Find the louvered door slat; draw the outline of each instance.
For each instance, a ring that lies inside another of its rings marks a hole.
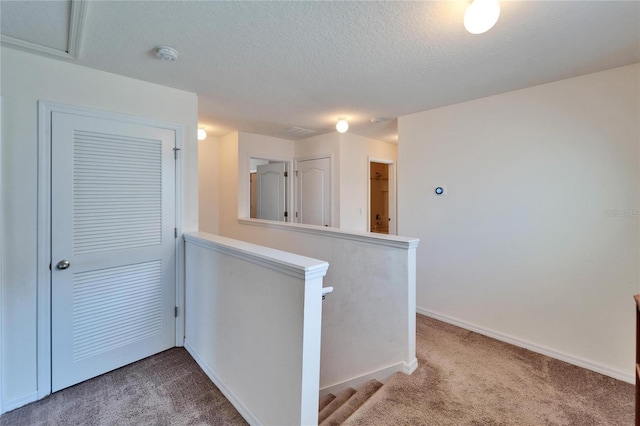
[[[73,321],[74,336],[73,341],[73,350],[74,360],[78,360],[90,354],[93,355],[114,347],[119,344],[123,345],[134,340],[139,340],[161,332],[162,328],[160,299],[162,291],[161,274],[161,261],[156,261],[104,270],[99,273],[87,272],[74,275],[73,304],[74,308]],[[118,276],[126,276],[130,274],[136,274],[138,278],[135,282],[117,279]],[[95,291],[101,289],[109,290],[101,293],[99,298],[95,297]],[[93,309],[90,316],[84,315],[89,306]],[[126,337],[123,336],[123,330],[127,330]],[[118,305],[121,309],[113,308]]]
[[[88,254],[96,252],[158,245],[162,243],[162,230],[158,215],[161,211],[162,199],[162,182],[161,141],[130,137],[108,138],[98,133],[76,130],[74,134],[73,216],[74,222],[74,254]],[[146,226],[134,226],[120,227],[112,225],[114,220],[124,224],[133,206],[143,209],[146,215],[136,208],[139,215],[137,219]],[[105,179],[104,170],[118,174],[118,180]],[[142,175],[149,179],[141,182],[137,179]],[[103,213],[100,217],[95,213]]]

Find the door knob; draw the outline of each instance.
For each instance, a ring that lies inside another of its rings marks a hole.
[[[57,263],[56,268],[59,270],[64,270],[70,267],[70,262],[67,260],[62,260]]]

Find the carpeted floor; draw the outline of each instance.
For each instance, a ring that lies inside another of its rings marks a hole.
[[[418,315],[417,326],[417,354],[420,367],[411,375],[396,374],[344,424],[349,425],[474,425],[574,425],[578,426],[599,425],[634,425],[634,386],[611,378],[432,319]]]
[[[174,348],[55,393],[44,399],[0,416],[0,426],[25,425],[52,426],[71,425],[106,425],[243,425],[247,424],[231,404],[202,371],[184,348]]]
[[[420,367],[410,376],[399,373],[392,378],[346,421],[344,425],[467,425],[471,426],[490,425],[632,425],[634,417],[634,386],[419,315],[417,326],[417,354]],[[176,348],[56,393],[47,398],[1,416],[0,425],[237,425],[246,424],[237,412],[204,374],[184,349]]]

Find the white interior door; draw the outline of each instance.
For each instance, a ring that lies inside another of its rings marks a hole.
[[[316,159],[297,161],[296,168],[296,221],[300,223],[327,226],[332,226],[331,191],[331,158],[320,158]]]
[[[58,112],[52,114],[51,237],[52,391],[56,391],[174,346],[175,342],[175,162],[174,158],[175,132],[170,130]]]
[[[273,164],[258,165],[256,169],[256,190],[257,218],[278,221],[285,221],[286,201],[286,163],[271,163]]]

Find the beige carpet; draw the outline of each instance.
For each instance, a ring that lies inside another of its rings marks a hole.
[[[595,373],[419,315],[417,325],[417,352],[420,367],[410,376],[398,374],[391,379],[343,424],[348,425],[573,425],[579,426],[598,425],[633,425],[635,386]]]
[[[349,425],[533,425],[633,425],[634,386],[431,319],[418,315],[417,351],[420,366],[412,376],[398,374],[385,384],[343,424]],[[203,373],[184,349],[176,348],[56,393],[45,399],[1,416],[1,426],[30,425],[240,425],[246,424],[237,412]]]
[[[203,372],[184,348],[175,348],[164,352],[58,392],[42,400],[0,416],[0,426],[24,425],[164,425],[247,425],[241,416]]]

